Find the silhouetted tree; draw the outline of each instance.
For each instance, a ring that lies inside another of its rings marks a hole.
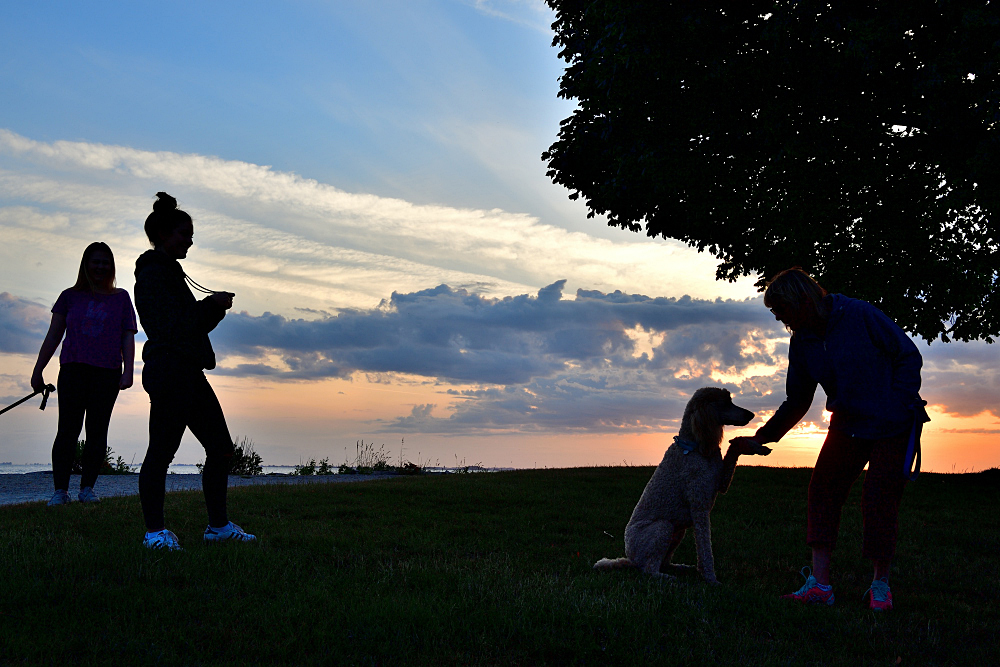
[[[1000,3],[983,0],[911,0],[907,2],[780,1],[546,0],[557,13],[554,42],[567,64],[559,96],[578,101],[578,108],[562,124],[558,139],[543,156],[552,179],[586,200],[591,214],[606,214],[610,225],[680,240],[719,257],[717,279],[757,274],[762,280],[791,265],[803,265],[829,289],[874,302],[909,331],[926,338],[987,339],[1000,334],[998,223],[1000,208]]]

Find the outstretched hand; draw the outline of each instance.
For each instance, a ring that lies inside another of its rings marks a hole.
[[[760,455],[765,456],[771,453],[772,449],[759,443],[751,437],[742,436],[730,440],[729,452],[735,451],[739,455]]]

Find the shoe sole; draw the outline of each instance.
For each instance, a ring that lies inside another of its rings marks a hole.
[[[833,595],[825,599],[817,597],[799,598],[792,595],[783,595],[780,599],[789,600],[803,604],[821,605],[828,606],[833,606],[835,602]]]
[[[218,544],[230,542],[241,542],[252,543],[257,541],[256,538],[248,539],[244,539],[233,537],[227,538],[204,538],[204,542],[207,544]]]

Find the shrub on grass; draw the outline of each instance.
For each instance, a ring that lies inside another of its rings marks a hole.
[[[315,459],[311,459],[306,463],[295,466],[294,475],[306,476],[315,475],[332,475],[338,473],[329,463],[329,457],[321,459],[318,464]]]
[[[107,445],[104,461],[102,462],[99,474],[104,475],[131,474],[136,472],[133,466],[125,462],[121,456],[117,456],[115,460],[112,460],[114,453],[111,447]],[[75,447],[73,464],[71,470],[71,474],[79,475],[83,473],[82,462],[83,452],[86,446],[86,440],[78,440]]]
[[[254,451],[254,446],[252,441],[244,435],[243,440],[236,444],[232,459],[230,474],[245,476],[257,476],[263,474],[262,457]]]
[[[245,435],[242,440],[234,442],[234,451],[232,455],[231,464],[229,474],[234,475],[247,476],[257,476],[263,474],[263,465],[262,458],[259,454],[255,452],[253,442]],[[204,463],[200,462],[195,464],[199,474],[203,472]]]
[[[346,461],[338,469],[339,474],[370,474],[378,472],[399,472],[403,466],[395,467],[389,463],[384,443],[376,450],[373,442],[366,443],[362,440],[356,442],[356,455],[353,466]]]
[[[421,464],[403,460],[401,455],[398,465],[390,465],[384,443],[377,450],[373,443],[366,443],[362,440],[356,442],[356,455],[353,463],[346,461],[335,469],[330,465],[328,457],[320,460],[310,459],[306,462],[296,466],[292,474],[302,476],[339,474],[346,475],[383,473],[394,473],[404,475],[414,475],[424,473],[427,464]]]

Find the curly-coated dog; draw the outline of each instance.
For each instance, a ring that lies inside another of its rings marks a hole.
[[[669,569],[692,567],[671,564],[673,554],[689,527],[694,527],[699,571],[708,583],[717,583],[712,550],[709,515],[718,493],[725,493],[731,482],[739,455],[744,454],[769,454],[770,448],[752,444],[748,439],[738,438],[732,442],[723,459],[720,448],[724,425],[744,426],[752,420],[754,413],[733,404],[731,394],[725,389],[709,387],[697,390],[685,408],[680,430],[647,484],[625,529],[625,558],[599,560],[593,567],[600,570],[636,567],[647,573],[670,578]]]

